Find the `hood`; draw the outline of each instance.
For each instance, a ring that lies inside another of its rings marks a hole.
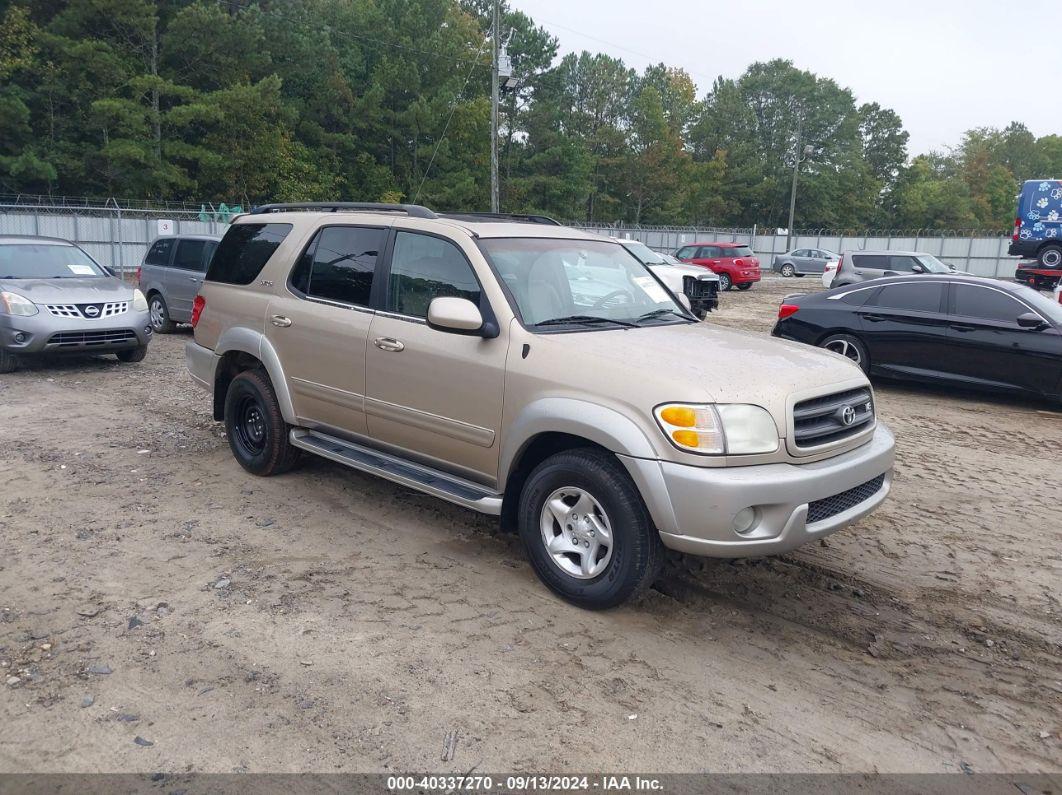
[[[132,300],[134,288],[114,277],[100,277],[41,279],[0,279],[0,289],[17,293],[37,304],[66,304],[99,303],[110,301]]]
[[[772,338],[756,333],[725,329],[704,322],[687,324],[543,335],[538,338],[558,346],[556,355],[565,362],[566,372],[594,373],[596,381],[606,394],[645,413],[663,402],[718,403],[747,403],[765,407],[773,416],[783,437],[787,432],[790,401],[869,384],[861,370],[845,357],[803,344]]]
[[[689,275],[699,279],[713,280],[718,281],[718,276],[713,272],[706,268],[694,265],[684,264],[655,264],[649,266],[653,271],[659,275],[670,273],[680,276],[684,276]]]

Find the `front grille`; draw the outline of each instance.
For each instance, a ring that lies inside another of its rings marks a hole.
[[[66,331],[54,334],[47,343],[48,347],[69,348],[103,346],[135,341],[137,337],[132,329],[120,329],[118,330]]]
[[[873,399],[869,388],[861,388],[800,401],[795,405],[793,414],[794,426],[794,444],[800,448],[812,448],[847,438],[863,431],[874,419]]]
[[[850,509],[869,499],[879,492],[884,485],[885,475],[883,474],[865,483],[835,495],[809,503],[806,523],[810,525],[825,520]]]
[[[128,311],[129,301],[113,302],[87,304],[53,304],[45,305],[50,314],[54,316],[70,318],[83,318],[91,320],[110,318]]]
[[[718,288],[718,282],[714,279],[699,279],[692,276],[684,276],[683,281],[684,293],[692,300],[702,300],[711,298],[716,295]]]

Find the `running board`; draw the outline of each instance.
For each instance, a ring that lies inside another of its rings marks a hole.
[[[502,495],[488,490],[475,483],[360,445],[318,432],[302,429],[293,429],[290,436],[291,443],[299,448],[360,471],[371,474],[485,514],[501,515]]]

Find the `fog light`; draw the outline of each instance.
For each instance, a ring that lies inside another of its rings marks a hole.
[[[18,332],[14,334],[14,342],[18,344],[24,343],[27,339],[27,335],[22,332]]]
[[[144,327],[144,330],[147,335],[151,335],[153,331],[152,327],[149,325]]]
[[[757,514],[755,508],[746,508],[735,515],[733,522],[733,528],[735,532],[740,535],[744,535],[750,532],[754,527],[757,518]]]

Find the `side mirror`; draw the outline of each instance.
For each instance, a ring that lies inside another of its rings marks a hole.
[[[437,297],[431,301],[428,309],[427,323],[430,328],[441,331],[469,335],[481,335],[484,330],[484,320],[478,307],[472,302],[464,298],[452,297]]]
[[[927,271],[924,266],[918,263],[912,264],[912,272],[918,274],[923,274]]]
[[[1017,322],[1019,327],[1027,329],[1040,330],[1047,327],[1047,323],[1035,312],[1028,312],[1017,317]]]
[[[692,305],[690,300],[688,296],[684,293],[680,293],[678,296],[679,303],[687,310],[692,312]]]

